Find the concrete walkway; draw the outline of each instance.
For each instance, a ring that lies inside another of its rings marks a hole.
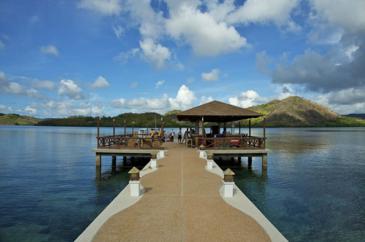
[[[143,177],[141,182],[145,189],[144,196],[134,205],[114,215],[103,225],[95,236],[94,241],[215,241],[270,241],[268,236],[255,220],[227,204],[218,193],[222,184],[221,178],[204,170],[206,161],[198,158],[198,153],[194,150],[186,148],[182,145],[172,144],[165,144],[168,151],[166,158],[158,161],[159,169],[155,172]]]

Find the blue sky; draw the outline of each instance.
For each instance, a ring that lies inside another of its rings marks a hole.
[[[60,117],[72,115],[114,115],[124,112],[156,111],[162,113],[172,109],[185,109],[215,99],[246,107],[294,95],[299,95],[328,106],[338,113],[365,112],[365,53],[364,49],[365,23],[365,2],[361,0],[266,0],[226,1],[190,0],[185,1],[169,0],[87,0],[69,1],[41,0],[25,1],[1,0],[0,8],[0,112],[28,114],[40,117]]]

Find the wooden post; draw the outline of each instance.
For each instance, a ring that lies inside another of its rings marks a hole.
[[[249,137],[251,137],[251,119],[249,119]]]
[[[102,159],[101,154],[98,154],[97,152],[96,157],[96,166],[99,167],[101,166]]]
[[[238,124],[239,126],[239,135],[241,135],[241,125],[240,120]]]
[[[248,167],[251,168],[252,168],[252,156],[248,156]]]
[[[265,154],[263,155],[262,156],[262,171],[265,172],[267,171],[267,155]]]
[[[204,117],[202,117],[201,124],[201,128],[202,134],[205,138],[205,134],[204,123]]]
[[[264,117],[263,122],[263,136],[265,140],[266,137],[266,121]]]
[[[101,175],[101,166],[96,166],[96,180],[99,181],[100,181],[102,176]]]
[[[112,155],[112,172],[115,173],[116,169],[116,156],[114,155]]]
[[[135,121],[132,121],[132,137],[134,134],[134,127]]]
[[[115,119],[113,117],[113,136],[115,136]]]

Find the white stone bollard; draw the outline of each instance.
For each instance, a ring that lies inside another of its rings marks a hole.
[[[162,159],[165,158],[165,152],[162,150],[160,150],[157,155],[158,155],[158,159]]]
[[[141,195],[140,178],[140,171],[135,167],[133,167],[128,173],[130,177],[129,185],[130,189],[130,195],[133,197],[137,197]]]
[[[130,195],[133,197],[137,197],[141,195],[140,188],[140,181],[135,180],[131,180],[130,182],[129,180],[130,191]]]
[[[207,158],[206,157],[206,152],[202,150],[200,150],[199,153],[199,157],[203,159]]]
[[[213,170],[214,164],[212,159],[207,159],[207,169],[211,170],[212,168]]]
[[[234,193],[234,182],[222,182],[224,183],[223,187],[224,185],[224,193],[223,191],[224,197],[233,197]]]
[[[231,169],[227,168],[224,172],[223,185],[223,193],[224,197],[230,198],[228,197],[233,197],[234,193],[234,180],[233,178],[235,174]]]

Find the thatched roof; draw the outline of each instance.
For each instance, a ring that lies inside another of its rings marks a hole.
[[[218,101],[214,101],[195,107],[177,114],[177,119],[181,121],[182,120],[194,122],[200,120],[204,117],[204,122],[228,122],[235,121],[243,119],[254,118],[262,116],[262,115],[258,113],[253,111],[228,104]]]

